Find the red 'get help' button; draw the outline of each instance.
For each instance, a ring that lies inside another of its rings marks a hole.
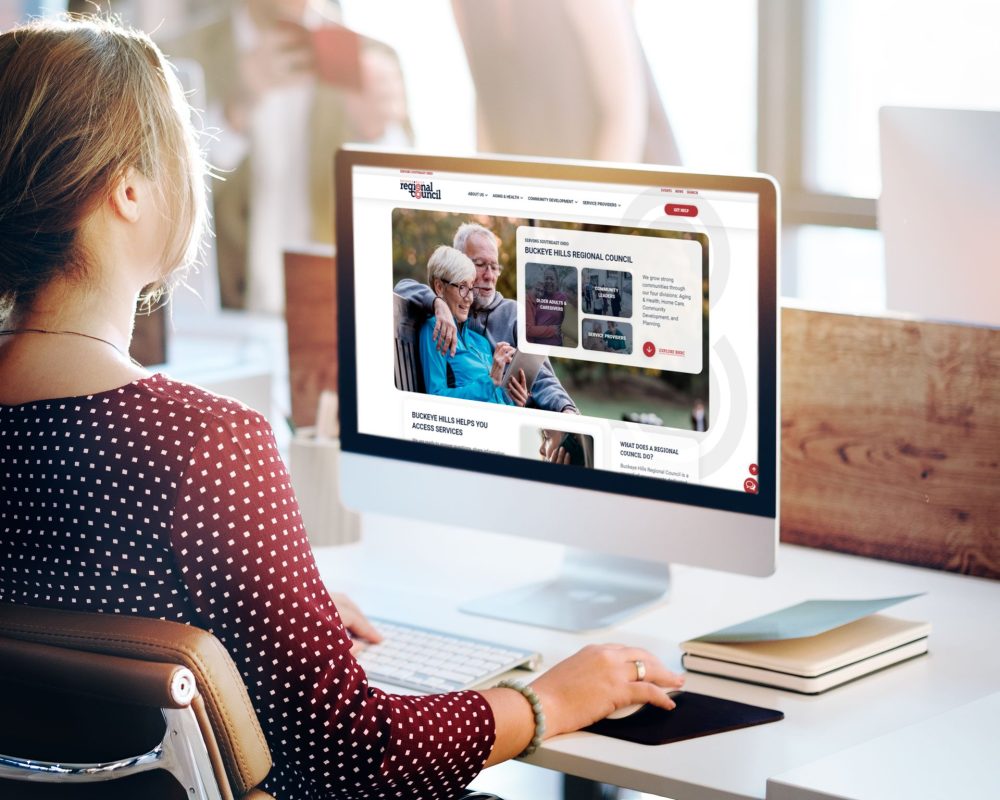
[[[665,212],[667,215],[688,217],[694,217],[698,215],[698,210],[696,206],[687,204],[681,204],[667,203],[665,206]]]

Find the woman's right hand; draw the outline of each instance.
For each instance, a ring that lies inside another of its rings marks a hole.
[[[578,730],[606,717],[615,710],[635,703],[649,703],[671,711],[676,705],[666,692],[683,687],[684,678],[666,669],[657,657],[645,650],[616,644],[587,645],[572,656],[558,663],[530,684],[541,702],[546,718],[546,737]],[[639,681],[636,661],[641,661],[645,668],[645,678]]]
[[[499,386],[502,382],[505,368],[508,363],[512,360],[516,350],[513,346],[506,342],[498,342],[493,354],[493,363],[490,372],[490,376],[495,386]]]

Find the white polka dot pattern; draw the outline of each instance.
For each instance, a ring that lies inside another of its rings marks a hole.
[[[368,685],[305,539],[298,507],[268,424],[260,415],[237,403],[157,374],[116,390],[88,396],[0,407],[0,602],[155,617],[194,624],[211,631],[224,643],[243,675],[275,760],[264,787],[278,798],[451,798],[479,772],[494,743],[494,720],[486,700],[475,691],[423,697],[389,695]]]

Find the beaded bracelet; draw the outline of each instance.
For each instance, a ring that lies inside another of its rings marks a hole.
[[[539,748],[543,740],[545,729],[545,717],[543,708],[537,695],[531,687],[518,681],[504,680],[497,683],[496,688],[509,688],[521,693],[530,704],[534,716],[535,728],[533,737],[527,747],[516,757],[520,758],[530,756]]]

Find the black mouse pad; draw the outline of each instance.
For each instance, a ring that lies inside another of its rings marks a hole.
[[[776,721],[784,718],[783,712],[714,697],[688,692],[679,692],[672,695],[676,703],[676,709],[669,711],[647,704],[630,716],[622,719],[603,719],[583,730],[641,744],[654,745],[664,744]]]

